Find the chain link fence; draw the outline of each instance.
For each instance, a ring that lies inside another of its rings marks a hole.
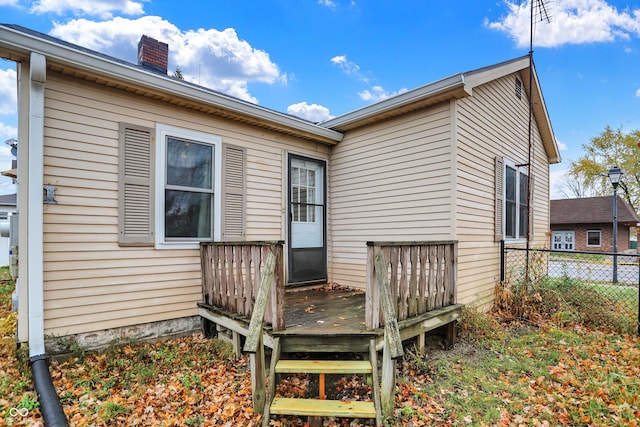
[[[508,247],[503,245],[501,264],[501,283],[508,285],[512,292],[525,292],[537,295],[541,309],[568,321],[575,321],[609,327],[622,332],[640,334],[640,298],[639,294],[640,272],[640,255],[570,251],[556,251],[545,249],[528,249],[520,247]]]

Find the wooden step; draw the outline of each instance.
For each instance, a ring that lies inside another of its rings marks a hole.
[[[354,401],[332,400],[306,399],[287,398],[275,397],[272,402],[270,408],[270,414],[327,417],[329,416],[347,418],[376,418],[376,413],[374,403],[369,401]]]
[[[372,367],[370,361],[346,360],[279,360],[276,365],[275,370],[278,373],[286,373],[335,374],[372,374]]]
[[[287,353],[295,353],[299,352],[308,353],[363,353],[368,352],[371,337],[377,337],[376,332],[372,333],[333,335],[308,334],[286,333],[275,333],[272,335],[284,338],[282,344],[282,352]]]

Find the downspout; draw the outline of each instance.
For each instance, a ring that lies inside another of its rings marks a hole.
[[[68,423],[50,376],[48,360],[45,352],[44,335],[43,246],[43,217],[44,109],[46,71],[46,58],[41,54],[32,52],[30,59],[29,116],[29,140],[27,197],[28,209],[27,222],[28,238],[28,274],[29,352],[34,384],[37,392],[44,423],[47,427],[67,427]]]

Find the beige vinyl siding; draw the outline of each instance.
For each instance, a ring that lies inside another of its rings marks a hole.
[[[283,159],[286,151],[328,159],[328,147],[240,124],[110,88],[60,75],[50,70],[47,81],[45,108],[45,153],[44,184],[57,186],[56,195],[57,205],[44,205],[44,242],[45,334],[64,335],[132,325],[195,315],[197,301],[202,298],[199,250],[156,250],[152,247],[118,247],[118,126],[121,121],[153,128],[159,123],[220,136],[222,142],[246,148],[246,240],[283,240],[284,180]]]
[[[364,287],[366,266],[366,241],[442,240],[452,238],[450,189],[451,185],[450,118],[449,103],[444,103],[428,110],[409,114],[348,133],[333,151],[330,165],[331,237],[332,258],[330,280],[345,285]]]
[[[458,260],[458,301],[462,303],[473,303],[486,306],[492,301],[500,270],[499,242],[494,242],[495,200],[494,179],[495,156],[500,156],[520,164],[526,164],[528,159],[528,101],[524,92],[521,100],[516,97],[514,86],[515,75],[510,75],[475,88],[472,97],[459,100],[456,105],[457,131],[457,196],[458,204],[456,222],[459,255]],[[534,143],[533,194],[532,201],[534,228],[533,245],[542,243],[548,227],[549,204],[548,200],[549,168],[548,160],[534,121]]]

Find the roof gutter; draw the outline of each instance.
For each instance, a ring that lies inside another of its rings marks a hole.
[[[0,23],[0,48],[4,46],[9,47],[14,51],[26,55],[30,52],[35,51],[46,55],[49,61],[73,67],[78,67],[111,79],[132,85],[143,86],[169,95],[188,99],[195,102],[210,104],[234,113],[269,122],[295,130],[338,142],[342,140],[344,134],[301,119],[259,106],[255,104],[222,94],[186,84],[162,75],[151,73],[140,69],[128,63],[115,61],[88,51],[83,51],[16,30]]]
[[[468,87],[464,74],[457,74],[404,93],[340,116],[336,118],[320,123],[320,126],[332,129],[340,129],[358,122],[363,121],[388,112],[401,109],[415,103],[431,98],[461,89],[465,91],[466,95],[471,95],[471,87]]]

